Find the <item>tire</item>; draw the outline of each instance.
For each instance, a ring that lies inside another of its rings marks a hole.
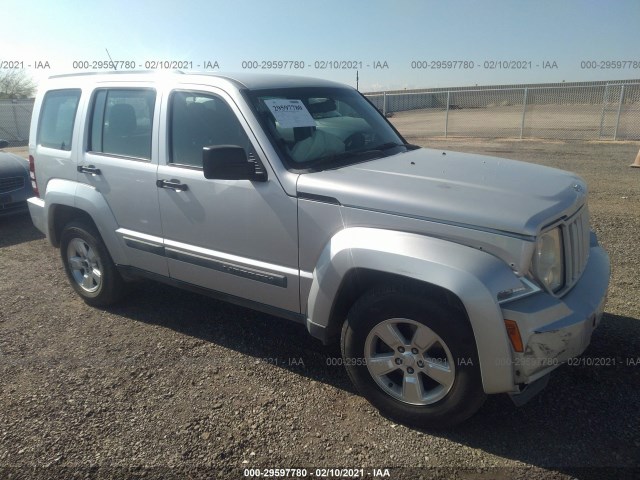
[[[400,423],[423,428],[444,428],[453,426],[469,418],[481,407],[486,397],[482,387],[477,351],[472,330],[464,314],[452,307],[440,305],[424,291],[399,284],[376,288],[363,295],[350,310],[342,330],[341,345],[343,360],[350,378],[360,393],[384,415]]]
[[[68,278],[73,288],[87,304],[94,306],[106,306],[114,304],[122,298],[125,292],[124,281],[117,270],[100,236],[93,225],[86,221],[80,220],[74,220],[65,226],[61,235],[60,250],[63,264]]]

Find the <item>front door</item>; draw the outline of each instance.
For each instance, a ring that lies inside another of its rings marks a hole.
[[[172,91],[163,102],[162,130],[167,132],[167,142],[160,142],[160,158],[157,183],[164,241],[170,276],[177,280],[292,312],[300,312],[299,295],[297,229],[297,200],[287,195],[262,157],[256,141],[234,103],[224,92],[213,89],[209,91],[182,89]],[[238,145],[244,148],[248,156],[263,165],[269,175],[266,183],[244,180],[209,180],[204,178],[202,167],[202,148],[216,145]]]

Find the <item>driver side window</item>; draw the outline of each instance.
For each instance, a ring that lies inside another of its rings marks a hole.
[[[215,95],[198,92],[176,91],[171,94],[169,102],[169,160],[172,164],[196,167],[202,167],[202,155],[203,147],[222,145],[237,145],[243,147],[247,155],[251,155],[253,148],[235,114],[223,99]]]

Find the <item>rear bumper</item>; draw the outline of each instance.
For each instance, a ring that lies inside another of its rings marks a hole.
[[[590,342],[592,333],[599,324],[602,317],[609,283],[610,269],[609,256],[598,244],[593,234],[588,263],[581,278],[571,291],[561,298],[557,298],[542,292],[502,305],[502,312],[505,319],[515,320],[518,324],[524,347],[523,353],[513,352],[512,362],[516,384],[523,385],[530,384],[543,377],[566,361],[583,353]]]
[[[37,197],[32,197],[27,200],[28,208],[32,221],[35,227],[44,234],[47,235],[47,226],[45,214],[45,201]]]

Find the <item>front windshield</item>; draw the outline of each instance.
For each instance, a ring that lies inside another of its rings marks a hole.
[[[313,87],[315,88],[293,88],[249,91],[248,96],[264,129],[290,169],[299,170],[320,170],[337,167],[365,160],[406,151],[403,140],[371,104],[364,99],[357,91],[346,88]]]

